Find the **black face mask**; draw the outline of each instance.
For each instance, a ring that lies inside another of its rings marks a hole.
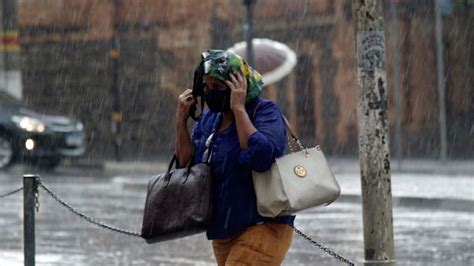
[[[230,89],[222,90],[210,90],[206,87],[203,91],[203,98],[210,110],[214,112],[226,112],[231,110],[230,107],[230,99],[231,93]]]

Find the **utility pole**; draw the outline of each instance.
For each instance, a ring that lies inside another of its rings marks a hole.
[[[244,35],[247,45],[247,61],[249,65],[255,68],[254,62],[253,51],[253,45],[252,41],[253,37],[253,5],[255,4],[256,0],[243,0],[243,3],[246,7],[246,17],[244,25]]]
[[[113,142],[114,146],[114,154],[115,160],[120,160],[121,133],[121,126],[122,118],[120,90],[119,85],[120,41],[118,31],[120,15],[120,4],[121,0],[112,0],[113,6],[113,35],[111,39],[111,49],[109,53],[109,56],[111,60],[112,70],[112,85],[111,89],[112,97],[112,105],[111,126],[111,130],[114,138]]]
[[[359,135],[359,151],[362,193],[365,265],[395,265],[394,250],[392,206],[389,141],[387,107],[386,61],[385,56],[385,37],[383,15],[383,1],[375,0],[352,0],[354,27],[356,35],[358,102],[357,107]]]
[[[20,46],[17,25],[17,0],[1,0],[1,36],[0,51],[1,55],[0,64],[0,90],[5,91],[16,98],[21,99],[22,97],[22,89],[20,61]]]
[[[447,158],[447,134],[446,119],[445,78],[444,71],[443,48],[443,42],[442,17],[440,5],[440,0],[435,0],[435,22],[436,44],[437,71],[438,98],[439,116],[440,138],[440,160],[444,162]]]

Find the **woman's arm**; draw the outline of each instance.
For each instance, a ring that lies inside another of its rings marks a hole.
[[[286,142],[286,134],[281,112],[278,107],[274,102],[262,100],[262,102],[258,105],[255,117],[252,120],[257,131],[248,138],[248,148],[241,151],[241,154],[239,159],[241,163],[246,163],[250,164],[253,170],[261,172],[269,169],[276,158],[282,156],[284,153]]]
[[[247,87],[247,80],[242,77],[240,73],[235,74],[230,74],[230,81],[225,81],[231,90],[231,108],[234,114],[236,121],[236,125],[240,146],[242,150],[240,158],[241,162],[250,164],[252,168],[257,171],[264,171],[268,169],[277,157],[281,156],[284,152],[286,140],[286,133],[280,110],[275,103],[268,101],[259,107],[258,115],[252,123],[245,109],[245,103]]]
[[[241,149],[247,149],[248,147],[248,141],[251,135],[257,131],[255,127],[252,123],[245,109],[245,108],[242,109],[234,110],[234,116],[235,116],[237,132]]]
[[[234,114],[239,142],[241,149],[248,149],[248,140],[252,134],[256,132],[257,130],[251,121],[246,111],[245,106],[245,102],[247,91],[247,80],[239,73],[230,73],[230,81],[225,81],[231,90],[231,108]]]
[[[178,99],[178,104],[176,116],[176,154],[178,165],[183,166],[189,163],[192,159],[192,144],[187,125],[188,115],[190,109],[196,102],[192,95],[192,90],[188,89],[180,95]]]

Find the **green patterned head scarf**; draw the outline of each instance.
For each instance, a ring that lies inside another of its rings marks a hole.
[[[243,58],[236,54],[221,50],[209,50],[201,54],[202,59],[204,62],[204,74],[219,80],[224,81],[230,79],[229,74],[232,72],[240,72],[247,80],[248,86],[246,100],[247,103],[256,98],[261,94],[263,83],[261,75],[249,65],[247,63]]]

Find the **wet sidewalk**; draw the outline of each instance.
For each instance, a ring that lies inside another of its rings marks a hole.
[[[410,206],[415,204],[419,207],[434,208],[444,208],[452,210],[460,210],[474,212],[474,171],[474,161],[450,161],[442,163],[435,160],[408,160],[403,162],[400,169],[395,161],[392,166],[391,178],[392,182],[392,193],[394,205],[405,206]],[[166,162],[138,162],[107,162],[103,165],[105,170],[116,174],[113,182],[126,186],[146,186],[148,177],[164,171],[167,166]],[[354,159],[341,159],[329,158],[328,162],[336,177],[341,187],[341,196],[337,201],[360,201],[361,191],[359,161]]]
[[[474,213],[471,206],[474,199],[472,192],[474,175],[469,173],[469,164],[450,164],[443,172],[429,167],[433,162],[411,163],[426,171],[392,171],[393,213],[397,265],[473,265]],[[210,244],[203,234],[148,246],[142,239],[128,237],[90,224],[69,212],[41,190],[40,194],[40,210],[37,214],[37,265],[155,265],[172,266],[215,265]],[[136,162],[105,163],[96,174],[89,174],[89,168],[60,167],[57,171],[42,174],[43,181],[72,206],[103,222],[130,230],[139,231],[141,226],[147,181],[151,175],[164,171],[167,165],[161,162]],[[311,237],[362,266],[364,255],[362,209],[360,202],[360,179],[357,160],[331,160],[329,163],[341,185],[342,195],[335,203],[323,208],[318,208],[297,215],[296,226]],[[20,193],[0,201],[0,256],[0,266],[22,265],[23,259],[22,236],[21,197]],[[296,236],[283,264],[287,266],[326,265],[344,265],[317,249],[301,237]],[[8,191],[21,185],[21,178],[11,178],[21,174],[12,172],[0,174],[0,181],[3,191]]]

